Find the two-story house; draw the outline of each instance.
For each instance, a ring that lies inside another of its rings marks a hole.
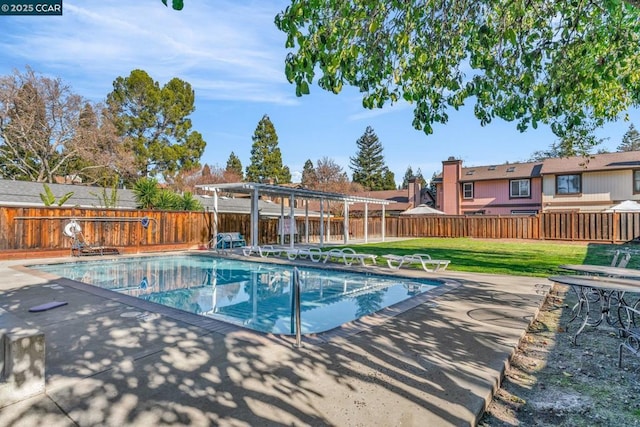
[[[519,163],[462,168],[462,161],[454,158],[443,161],[443,170],[440,176],[435,179],[436,187],[436,208],[450,215],[476,214],[483,215],[534,214],[540,211],[542,207],[542,192],[541,163]]]
[[[610,208],[614,205],[626,200],[633,200],[640,201],[640,151],[601,154],[585,157],[555,158],[544,160],[542,168],[543,185],[542,196],[543,211],[560,210],[573,210],[587,212],[599,212]]]
[[[443,162],[443,171],[436,179],[436,208],[450,215],[479,214],[491,215],[532,214],[544,211],[603,211],[624,200],[640,200],[640,151],[632,151],[563,158],[552,158],[537,162],[469,167],[463,167],[461,160],[450,158]]]

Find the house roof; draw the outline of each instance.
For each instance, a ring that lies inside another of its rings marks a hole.
[[[527,163],[511,163],[499,165],[494,165],[471,167],[466,167],[462,168],[460,182],[488,180],[510,179],[529,178],[540,177],[540,173],[542,166],[542,162],[531,162]]]
[[[576,172],[614,170],[640,168],[640,151],[631,151],[627,152],[621,152],[600,154],[589,156],[579,156],[560,158],[554,158],[544,159],[541,175],[550,174],[569,173]]]
[[[39,195],[45,192],[43,183],[26,181],[0,180],[0,205],[21,206],[45,206]],[[108,198],[111,194],[112,189],[104,189],[100,187],[66,184],[47,184],[57,200],[70,192],[74,193],[63,206],[68,207],[75,206],[87,208],[100,208],[104,206],[101,201],[105,191]],[[233,198],[219,197],[218,202],[218,212],[225,213],[249,214],[251,202],[249,198]],[[136,203],[133,191],[128,189],[117,189],[117,209],[136,209]],[[259,205],[260,215],[279,217],[281,213],[281,205],[260,200]],[[194,195],[204,208],[213,210],[213,198],[204,196]],[[306,212],[302,209],[295,209],[294,216],[304,216]],[[309,216],[320,216],[315,212],[309,212]],[[290,209],[286,208],[284,213],[288,215]]]
[[[488,180],[531,178],[540,177],[546,174],[571,173],[589,171],[618,170],[640,168],[640,151],[632,151],[630,152],[622,152],[598,154],[589,156],[581,156],[550,158],[538,162],[516,163],[510,163],[499,165],[492,165],[469,167],[462,167],[461,172],[460,182],[466,182]],[[433,181],[442,183],[442,172]]]
[[[402,212],[401,211],[401,215],[442,215],[445,213],[444,212],[424,204],[420,204],[420,205]]]

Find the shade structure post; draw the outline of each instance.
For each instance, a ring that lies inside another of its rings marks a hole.
[[[365,203],[364,208],[364,242],[367,243],[368,241],[368,203]]]
[[[324,239],[324,199],[320,199],[320,220],[319,239],[319,243],[321,247],[323,247]]]
[[[216,188],[213,193],[213,228],[212,232],[213,234],[212,238],[214,239],[214,245],[217,245],[218,225],[218,192]]]
[[[348,202],[344,200],[344,217],[343,221],[344,237],[344,245],[348,244],[349,236],[349,211]]]
[[[385,219],[386,217],[385,210],[385,206],[383,203],[382,208],[382,215],[381,222],[382,220],[381,227],[382,240],[384,243],[385,239],[385,227],[386,223]]]
[[[295,200],[293,194],[291,194],[290,197],[290,213],[289,222],[290,226],[289,230],[290,242],[290,247],[292,248],[294,247],[294,243],[296,228],[294,210],[294,204]]]
[[[250,218],[251,226],[251,246],[258,246],[259,244],[258,238],[259,228],[259,193],[257,188],[255,188],[252,193],[251,198],[251,220]]]
[[[308,199],[306,199],[305,202],[305,243],[309,244],[309,206]]]

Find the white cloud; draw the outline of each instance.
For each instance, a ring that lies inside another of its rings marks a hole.
[[[369,120],[373,118],[381,116],[392,113],[401,112],[414,107],[412,105],[406,102],[400,102],[392,105],[387,105],[382,108],[368,109],[363,109],[359,112],[354,114],[349,115],[348,120],[352,121],[356,121]]]
[[[73,80],[74,90],[89,97],[104,97],[117,76],[127,76],[132,69],[143,69],[162,84],[175,76],[190,82],[198,94],[208,99],[266,102],[287,105],[296,103],[293,92],[284,77],[284,34],[278,32],[272,20],[279,11],[278,2],[248,2],[219,1],[213,2],[191,1],[181,13],[164,7],[160,1],[138,1],[134,2],[110,1],[93,2],[65,0],[63,17],[53,17],[37,20],[32,17],[14,22],[20,31],[7,31],[0,44],[5,56],[13,56],[15,65],[22,62],[40,72],[68,76]]]

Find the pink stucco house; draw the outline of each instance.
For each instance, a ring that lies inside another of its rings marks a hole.
[[[566,211],[599,212],[625,200],[640,200],[640,151],[631,151],[572,157],[547,159],[539,162],[463,167],[462,160],[451,158],[443,162],[443,172],[434,180],[436,184],[436,198],[435,207],[451,215],[499,215],[532,214],[547,211]]]
[[[480,214],[485,215],[536,214],[542,207],[542,180],[540,172],[542,166],[541,162],[529,163],[519,163],[473,167],[462,167],[462,160],[451,158],[443,162],[443,172],[436,181],[436,208],[441,210],[450,215]]]

